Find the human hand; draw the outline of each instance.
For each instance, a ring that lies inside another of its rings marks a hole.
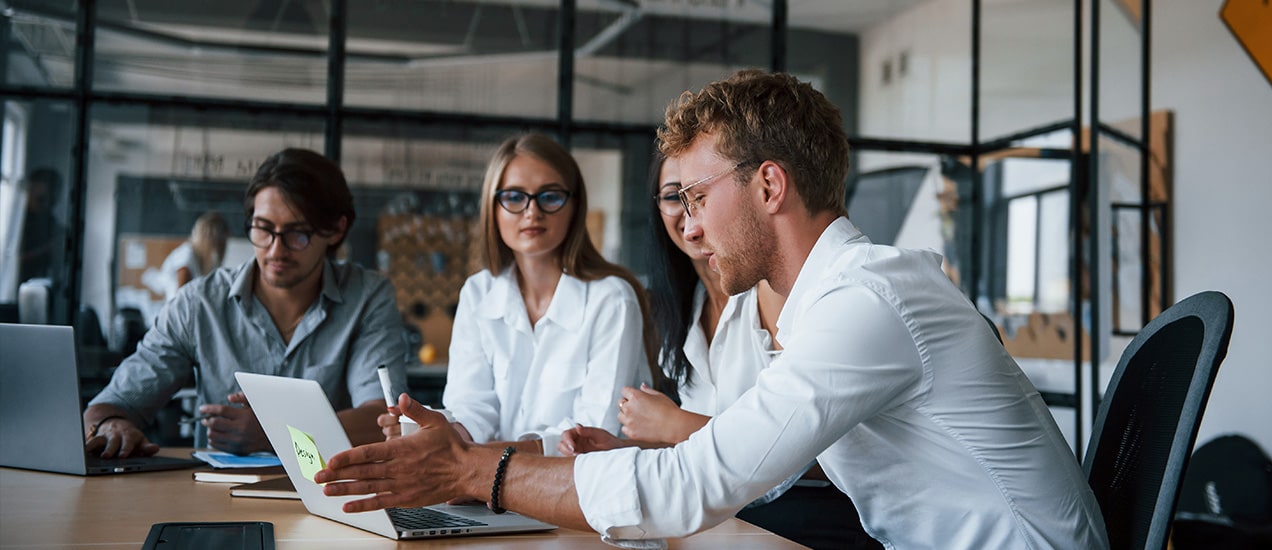
[[[434,504],[465,497],[460,488],[461,482],[470,472],[462,466],[462,454],[471,447],[450,425],[443,414],[430,411],[406,395],[401,395],[398,407],[405,415],[420,424],[418,430],[409,437],[397,437],[384,442],[359,446],[334,455],[327,460],[326,468],[315,474],[314,481],[324,485],[323,492],[329,496],[356,495],[372,495],[364,498],[347,502],[342,506],[345,512],[351,513],[395,507],[410,507]]]
[[[231,405],[205,404],[199,408],[200,415],[211,416],[200,422],[207,428],[209,445],[218,449],[236,454],[243,455],[261,451],[270,451],[272,448],[258,420],[249,405],[245,393],[239,392],[227,396]]]
[[[96,434],[86,439],[85,444],[85,454],[98,453],[101,458],[127,458],[131,456],[152,456],[160,449],[159,445],[150,442],[139,428],[128,419],[119,417],[115,417],[102,422],[98,427]]]
[[[640,388],[625,387],[621,391],[623,396],[618,402],[619,412],[618,419],[623,424],[622,433],[631,439],[672,444],[677,443],[684,439],[678,437],[675,420],[682,411],[670,398],[643,383]]]
[[[576,424],[576,426],[562,433],[557,446],[558,451],[564,456],[573,456],[586,453],[614,449],[624,446],[622,440],[605,430],[597,427],[587,427]]]
[[[377,416],[377,424],[387,440],[401,437],[401,424],[399,420],[400,410],[398,406],[390,406],[387,413]]]

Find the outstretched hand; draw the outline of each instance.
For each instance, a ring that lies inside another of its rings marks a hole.
[[[324,492],[327,496],[370,495],[366,498],[346,502],[342,509],[351,513],[395,507],[411,507],[435,504],[464,496],[460,489],[464,476],[472,474],[461,466],[461,456],[471,445],[461,439],[459,433],[448,424],[444,415],[429,410],[403,393],[399,398],[398,408],[405,415],[418,423],[419,429],[408,437],[396,437],[384,442],[359,446],[331,456],[325,468],[314,475],[314,482],[325,483]]]

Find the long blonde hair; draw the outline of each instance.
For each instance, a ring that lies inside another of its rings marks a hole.
[[[224,257],[228,236],[228,225],[223,216],[216,212],[206,212],[197,219],[192,229],[190,241],[201,271],[205,274],[220,266]]]
[[[565,238],[559,250],[563,272],[582,281],[594,281],[610,276],[620,277],[632,287],[638,300],[642,318],[642,334],[648,367],[656,388],[665,391],[668,387],[662,372],[657,363],[658,346],[651,319],[648,295],[640,283],[630,271],[606,260],[593,245],[586,225],[587,205],[586,186],[577,163],[567,150],[549,137],[539,134],[527,134],[505,140],[496,150],[488,166],[482,187],[479,223],[481,239],[479,255],[482,266],[493,274],[500,274],[515,261],[513,253],[500,236],[496,221],[496,194],[509,162],[519,155],[529,155],[547,164],[560,175],[575,204]]]

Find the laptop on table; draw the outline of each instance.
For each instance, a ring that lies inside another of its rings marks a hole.
[[[316,381],[238,372],[235,376],[307,510],[313,514],[394,539],[407,539],[525,532],[551,530],[556,526],[513,513],[495,514],[484,505],[439,505],[407,509],[401,508],[348,514],[342,510],[343,503],[361,498],[357,496],[330,497],[324,494],[321,486],[312,481],[312,473],[330,457],[351,447],[349,440],[321,386]],[[303,470],[298,456],[303,455],[308,459],[314,451],[318,456]]]
[[[204,464],[199,460],[155,456],[105,460],[84,451],[84,434],[74,332],[72,326],[0,324],[0,466],[78,475],[96,475],[179,469]]]

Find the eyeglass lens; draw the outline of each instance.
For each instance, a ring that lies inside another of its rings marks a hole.
[[[267,248],[273,245],[276,238],[281,237],[285,247],[293,251],[302,251],[309,245],[312,232],[292,229],[279,232],[263,227],[253,225],[248,228],[249,241],[258,248]]]
[[[570,195],[569,191],[552,189],[533,194],[514,189],[507,189],[496,192],[496,199],[501,206],[510,213],[521,213],[527,209],[530,201],[534,200],[539,210],[545,213],[553,213],[562,209],[568,201]]]

